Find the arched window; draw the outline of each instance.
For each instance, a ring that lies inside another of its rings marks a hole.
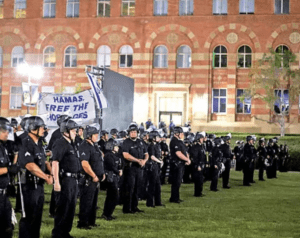
[[[214,49],[213,56],[213,67],[216,68],[226,68],[227,66],[227,49],[223,46],[218,46]]]
[[[183,45],[184,46],[180,46],[177,51],[177,68],[190,68],[191,66],[191,50],[189,46]]]
[[[12,58],[11,56],[12,62],[12,67],[16,67],[20,64],[23,63],[24,59],[24,50],[22,46],[17,46],[13,48],[12,53]]]
[[[168,66],[168,51],[166,47],[167,46],[160,45],[162,46],[157,46],[154,50],[154,68],[167,68]]]
[[[100,47],[99,47],[97,51],[97,64],[100,68],[101,67],[109,68],[111,63],[111,50],[109,46],[104,45]]]
[[[252,52],[250,47],[245,45],[243,46],[241,46],[238,50],[238,67],[243,68],[250,68],[252,63]]]
[[[280,45],[276,48],[275,52],[281,57],[276,57],[275,60],[275,65],[278,67],[288,67],[289,65],[289,61],[288,57],[284,57],[284,56],[289,50],[290,49],[286,46],[284,45]]]
[[[0,67],[3,67],[3,51],[1,45],[0,48]]]
[[[133,50],[131,46],[125,45],[126,46],[122,46],[119,52],[120,56],[119,61],[120,59],[119,67],[121,68],[125,68],[132,67],[133,55]]]
[[[65,67],[76,67],[77,65],[77,52],[76,47],[72,46],[70,46],[66,48],[65,53],[65,58],[64,56],[65,60]]]
[[[54,47],[50,46],[49,46],[44,49],[43,62],[44,67],[55,67],[56,60],[55,49]]]

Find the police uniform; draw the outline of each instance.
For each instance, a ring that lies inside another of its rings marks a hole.
[[[95,225],[96,217],[96,212],[98,196],[98,183],[93,182],[93,178],[85,172],[84,174],[85,178],[80,197],[80,206],[78,227],[82,227],[93,226]],[[101,180],[104,173],[102,153],[99,149],[98,145],[94,144],[93,145],[86,140],[85,139],[79,147],[79,153],[81,161],[87,161],[91,167],[91,168],[98,178]]]
[[[244,154],[242,145],[239,145],[235,146],[235,147],[233,151],[236,159],[236,171],[241,171],[243,168],[243,154]]]
[[[140,171],[141,175],[140,185],[137,187],[139,187],[138,194],[139,199],[144,200],[148,199],[147,198],[147,190],[149,182],[148,174],[147,173],[146,169],[151,161],[148,160],[145,165]],[[148,152],[148,147],[149,145],[147,141],[142,139],[141,140],[146,151]]]
[[[8,188],[10,177],[9,179],[9,174],[7,171],[7,173],[0,175],[0,225],[1,237],[6,238],[11,238],[13,234],[12,215],[12,208],[7,193],[7,186]],[[3,145],[3,142],[0,142],[0,169],[9,167],[10,162],[7,151]]]
[[[161,143],[160,141],[160,146],[163,153],[163,166],[161,170],[161,184],[165,184],[165,178],[168,177],[169,177],[169,173],[167,173],[167,169],[169,171],[170,164],[170,160],[168,144],[164,141],[162,141]]]
[[[211,191],[218,191],[217,187],[218,183],[219,172],[221,168],[222,154],[222,153],[219,146],[214,146],[212,150],[212,154],[210,162],[210,166],[212,171],[212,178],[210,188]],[[217,169],[216,167],[217,165]]]
[[[272,176],[273,178],[277,178],[277,172],[279,161],[279,157],[280,149],[276,141],[273,146],[273,147],[275,151],[275,153],[272,166]]]
[[[265,161],[267,158],[267,148],[264,146],[262,146],[260,145],[257,150],[259,154],[258,160],[259,174],[259,179],[260,181],[264,181],[264,177],[263,179],[265,166]]]
[[[148,161],[149,163],[146,168],[146,171],[149,183],[148,188],[147,200],[146,204],[148,207],[161,206],[161,192],[160,173],[160,164],[150,158],[153,156],[157,158],[158,159],[160,159],[161,155],[161,149],[159,143],[155,143],[155,145],[153,142],[149,144],[148,149],[149,159]]]
[[[71,231],[74,217],[77,197],[78,192],[77,177],[78,173],[80,170],[80,164],[78,156],[74,144],[67,141],[66,138],[62,137],[56,141],[55,145],[53,149],[53,161],[59,162],[59,170],[61,190],[60,192],[55,192],[56,202],[56,208],[54,224],[54,228],[52,231],[52,237],[60,237],[58,238],[66,237],[70,237],[69,232]]]
[[[101,151],[105,154],[106,153],[105,146],[106,141],[105,140],[101,138],[98,143],[99,146]]]
[[[253,156],[251,157],[253,158],[250,163],[250,174],[249,179],[250,183],[255,183],[254,178],[254,172],[256,164],[257,155],[257,151],[254,145],[251,145],[252,149]]]
[[[248,143],[246,143],[244,147],[244,162],[243,171],[244,175],[243,180],[243,185],[246,186],[250,186],[251,178],[252,178],[251,174],[251,170],[254,166],[255,153],[254,148],[253,146]]]
[[[80,136],[76,135],[75,139],[75,143],[77,147],[78,149],[79,147],[83,141],[83,140]]]
[[[185,156],[187,156],[187,148],[184,144],[183,141],[180,140],[174,136],[171,141],[170,143],[171,161],[172,184],[171,189],[171,193],[170,202],[173,202],[178,203],[181,201],[179,192],[181,184],[183,177],[185,166],[185,161],[181,160],[176,154],[177,151],[179,151]]]
[[[194,196],[198,197],[202,196],[203,187],[204,175],[204,171],[206,164],[206,156],[204,146],[204,144],[196,143],[198,144],[196,144],[192,146],[190,156],[191,156],[193,172],[194,186]]]
[[[220,148],[223,155],[223,160],[225,168],[224,173],[223,171],[222,176],[223,188],[231,188],[228,185],[229,181],[231,165],[231,160],[233,157],[233,155],[229,144],[227,143],[225,143],[221,145]]]
[[[39,138],[37,145],[29,135],[22,142],[22,146],[19,152],[19,159],[20,167],[27,170],[25,174],[26,179],[26,183],[22,185],[22,190],[24,202],[26,218],[21,218],[19,226],[19,237],[22,238],[22,237],[26,238],[30,237],[32,238],[40,236],[40,230],[43,210],[44,200],[44,180],[32,174],[25,166],[29,163],[35,163],[44,173],[46,170],[46,155],[43,146],[42,142]]]
[[[267,165],[266,170],[267,178],[270,179],[275,178],[273,177],[274,175],[273,170],[273,166],[275,154],[275,150],[273,146],[268,145],[267,150],[268,159],[267,160]]]
[[[139,211],[138,206],[138,192],[140,188],[141,182],[140,182],[142,178],[141,169],[140,165],[136,162],[132,162],[125,160],[124,176],[124,180],[126,188],[125,197],[123,207],[123,213],[131,213]],[[144,159],[144,155],[148,153],[143,143],[140,139],[133,140],[128,137],[123,143],[123,153],[128,153],[132,156],[138,159]]]
[[[119,158],[114,152],[110,151],[105,154],[104,159],[104,167],[106,175],[107,189],[107,194],[104,205],[103,214],[106,218],[106,219],[110,220],[114,218],[112,215],[118,202],[119,196],[118,186],[119,178],[119,170],[121,170],[120,158]]]

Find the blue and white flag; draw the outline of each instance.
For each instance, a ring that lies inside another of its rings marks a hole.
[[[96,76],[92,74],[87,72],[87,76],[89,80],[90,85],[95,97],[97,104],[100,109],[107,108],[108,108],[108,103],[99,84]]]

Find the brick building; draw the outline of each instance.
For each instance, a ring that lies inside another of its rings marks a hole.
[[[135,82],[134,120],[140,123],[150,117],[157,124],[159,120],[164,120],[168,125],[171,118],[178,124],[191,120],[194,129],[264,132],[279,132],[279,127],[264,122],[260,119],[268,119],[272,116],[264,103],[257,99],[243,103],[238,98],[249,85],[248,75],[251,65],[272,47],[287,48],[296,54],[299,62],[292,67],[299,67],[300,25],[300,1],[294,0],[127,0],[0,0],[0,46],[1,116],[18,116],[26,113],[26,107],[21,105],[21,82],[26,82],[27,78],[19,75],[16,71],[16,66],[24,60],[30,64],[38,64],[44,67],[45,74],[42,80],[33,82],[40,83],[40,92],[74,92],[76,88],[85,89],[89,87],[84,70],[86,64],[104,65],[117,72],[133,78]],[[300,133],[299,106],[296,102],[291,108],[288,120],[291,124],[286,133]]]

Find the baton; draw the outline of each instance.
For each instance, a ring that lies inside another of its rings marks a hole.
[[[24,201],[22,191],[22,186],[21,188],[22,184],[21,186],[20,172],[18,172],[18,178],[19,184],[20,194],[21,204],[22,214],[22,218],[26,218],[25,210],[24,205]]]

